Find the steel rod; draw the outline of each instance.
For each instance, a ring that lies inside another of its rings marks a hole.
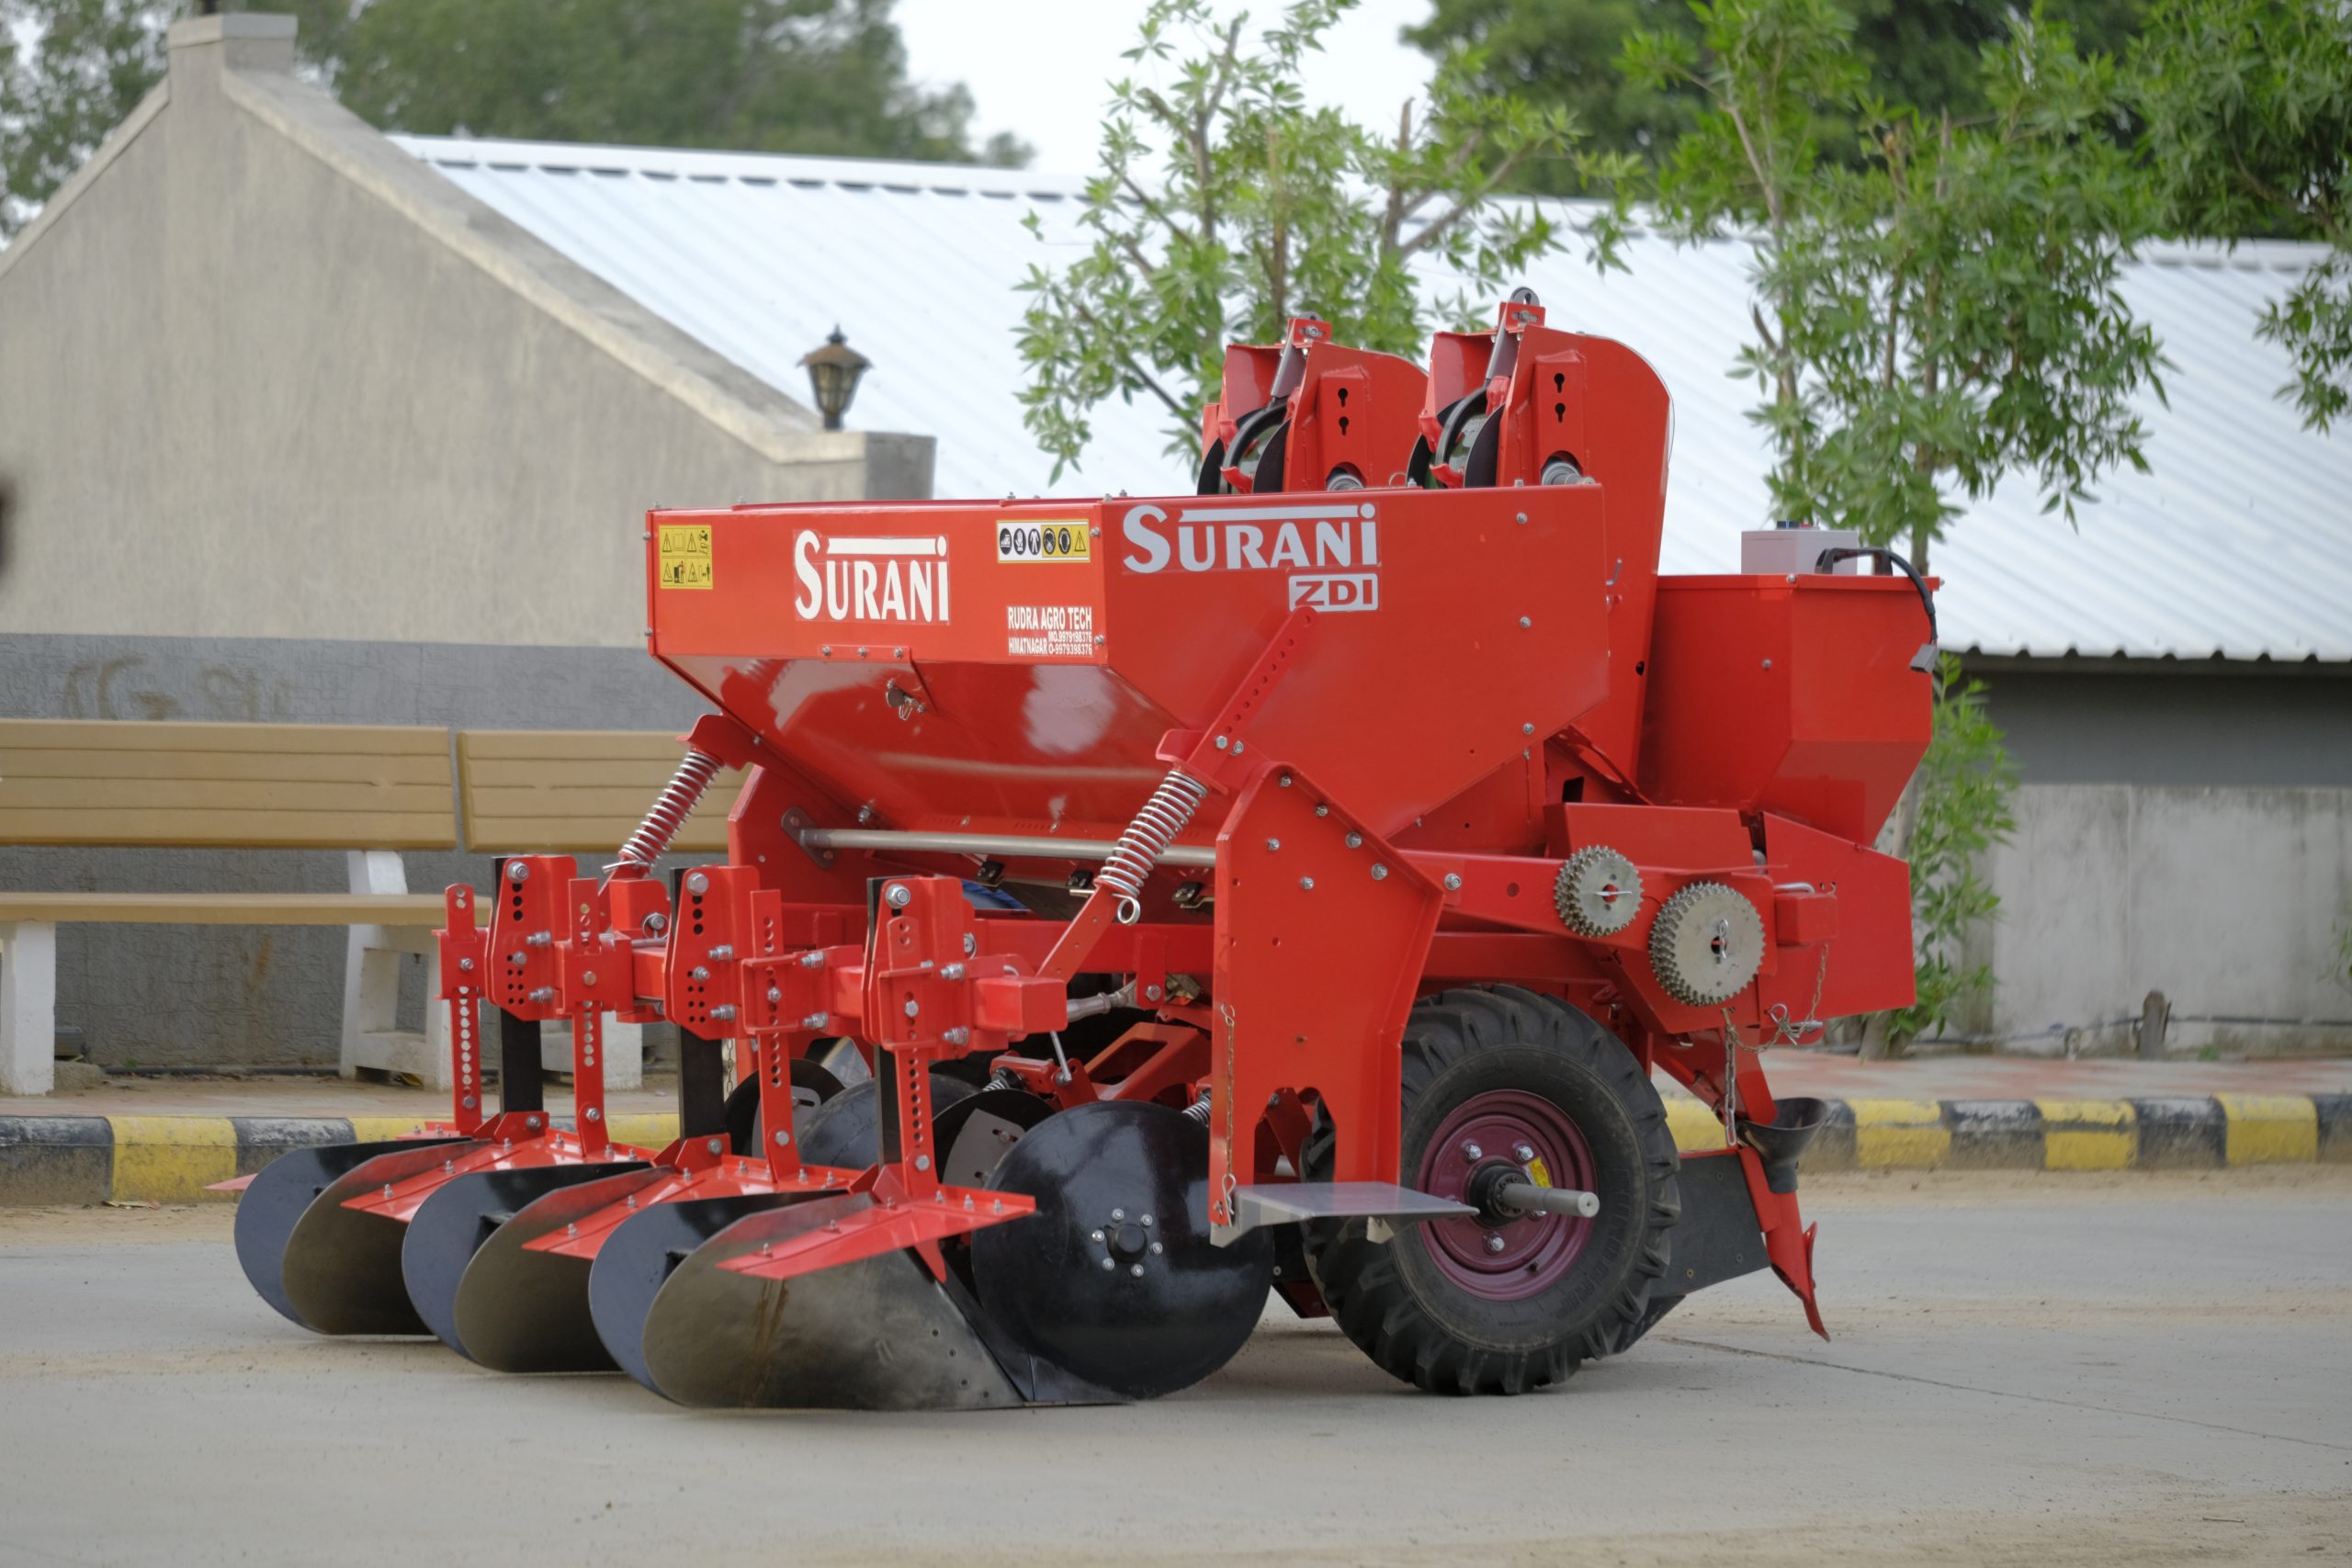
[[[797,832],[797,841],[808,850],[857,850],[890,852],[954,853],[995,858],[1102,861],[1117,847],[1113,840],[972,833],[888,829],[808,828]],[[1215,851],[1212,847],[1175,845],[1159,853],[1159,864],[1207,868],[1215,865]]]
[[[1589,1218],[1598,1214],[1600,1206],[1597,1195],[1589,1191],[1538,1186],[1531,1182],[1506,1182],[1494,1189],[1495,1201],[1503,1207],[1519,1211],[1539,1210],[1576,1217]]]

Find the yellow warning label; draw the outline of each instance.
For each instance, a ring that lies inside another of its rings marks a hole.
[[[1045,521],[1002,520],[997,526],[997,558],[1001,564],[1074,561],[1082,563],[1091,558],[1091,533],[1084,523]]]
[[[714,587],[711,527],[704,525],[662,525],[658,530],[658,581],[660,588],[707,590]]]
[[[1549,1189],[1554,1186],[1549,1175],[1547,1164],[1539,1156],[1529,1161],[1525,1168],[1533,1185],[1540,1188]]]

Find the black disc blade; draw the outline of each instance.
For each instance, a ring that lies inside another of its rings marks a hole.
[[[324,1190],[357,1166],[379,1156],[417,1147],[426,1143],[446,1144],[460,1140],[440,1139],[345,1143],[291,1149],[264,1168],[240,1195],[234,1221],[234,1246],[243,1272],[264,1300],[290,1321],[303,1322],[287,1297],[282,1269],[288,1240],[305,1210]]]
[[[591,1259],[528,1249],[526,1244],[575,1224],[665,1179],[666,1172],[639,1164],[546,1193],[521,1208],[484,1243],[466,1267],[456,1299],[455,1320],[458,1343],[466,1355],[487,1369],[509,1372],[597,1371],[616,1369],[596,1331],[589,1307]]]
[[[1027,1133],[997,1167],[989,1186],[1036,1200],[1035,1216],[976,1232],[971,1248],[976,1293],[993,1325],[1020,1348],[1109,1391],[1136,1398],[1154,1397],[1194,1383],[1222,1367],[1250,1336],[1272,1285],[1272,1243],[1261,1230],[1222,1248],[1212,1245],[1207,1212],[1208,1150],[1204,1130],[1182,1113],[1162,1106],[1106,1101],[1058,1112]]]
[[[407,1226],[396,1219],[344,1208],[345,1201],[462,1158],[481,1145],[468,1142],[399,1147],[359,1164],[332,1183],[309,1204],[288,1238],[282,1267],[287,1299],[300,1322],[325,1334],[421,1334],[428,1331],[408,1298],[400,1264]]]
[[[588,1293],[591,1316],[599,1338],[618,1368],[650,1388],[655,1388],[646,1366],[645,1325],[652,1302],[674,1268],[706,1241],[746,1215],[792,1201],[798,1194],[768,1193],[651,1204],[618,1226],[605,1238],[590,1270]]]
[[[457,1302],[463,1278],[477,1251],[521,1209],[548,1193],[607,1176],[646,1169],[642,1162],[616,1161],[593,1164],[562,1164],[482,1171],[458,1176],[430,1195],[412,1217],[401,1247],[401,1273],[409,1299],[426,1326],[453,1349],[467,1353],[457,1326]]]
[[[866,1196],[836,1194],[741,1218],[685,1258],[661,1287],[645,1323],[644,1341],[651,1387],[678,1403],[695,1406],[915,1410],[1018,1407],[1022,1398],[950,1299],[910,1252],[893,1251],[779,1280],[759,1280],[718,1266],[871,1206]]]
[[[950,1185],[983,1188],[1000,1162],[1022,1136],[1054,1112],[1051,1104],[1020,1089],[992,1089],[981,1090],[940,1111],[934,1119],[933,1143],[944,1151],[939,1162],[939,1179]]]
[[[808,1163],[854,1168],[874,1165],[879,1161],[879,1087],[871,1079],[852,1085],[811,1110],[800,1122],[801,1158]],[[934,1116],[944,1116],[951,1106],[975,1093],[973,1087],[948,1074],[934,1069],[930,1078]]]

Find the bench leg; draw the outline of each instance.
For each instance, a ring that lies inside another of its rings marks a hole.
[[[0,1094],[47,1095],[54,1089],[55,1005],[55,926],[50,922],[0,923]]]

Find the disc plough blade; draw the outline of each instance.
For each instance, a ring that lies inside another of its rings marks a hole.
[[[408,1227],[398,1218],[350,1207],[349,1201],[399,1187],[401,1183],[495,1146],[473,1141],[397,1145],[351,1168],[319,1192],[301,1213],[285,1241],[280,1269],[286,1304],[296,1321],[324,1334],[420,1334],[429,1331],[408,1297],[401,1272],[401,1247]],[[242,1203],[252,1205],[255,1194],[249,1190]]]
[[[649,1169],[642,1161],[602,1161],[498,1168],[457,1175],[435,1190],[412,1215],[401,1248],[401,1272],[410,1300],[426,1326],[452,1348],[469,1355],[457,1324],[461,1282],[477,1253],[527,1205],[550,1193],[608,1178],[630,1176]]]
[[[234,1221],[234,1244],[243,1270],[258,1293],[277,1311],[298,1325],[305,1322],[288,1297],[284,1272],[288,1241],[307,1210],[329,1188],[360,1166],[377,1158],[432,1147],[436,1158],[447,1157],[450,1145],[463,1140],[442,1138],[335,1144],[288,1150],[265,1168],[243,1188]]]
[[[592,1258],[528,1247],[532,1241],[573,1231],[582,1221],[665,1181],[665,1172],[650,1166],[638,1166],[556,1189],[521,1207],[485,1241],[466,1266],[455,1302],[455,1326],[463,1353],[488,1369],[512,1372],[615,1371],[616,1363],[596,1333],[588,1301]]]
[[[705,1406],[772,1406],[890,1410],[1008,1408],[1024,1402],[950,1295],[905,1246],[884,1247],[784,1279],[763,1278],[735,1267],[864,1233],[877,1244],[895,1238],[872,1199],[860,1194],[822,1198],[741,1218],[682,1261],[662,1284],[645,1321],[643,1336],[648,1386],[682,1404]]]

